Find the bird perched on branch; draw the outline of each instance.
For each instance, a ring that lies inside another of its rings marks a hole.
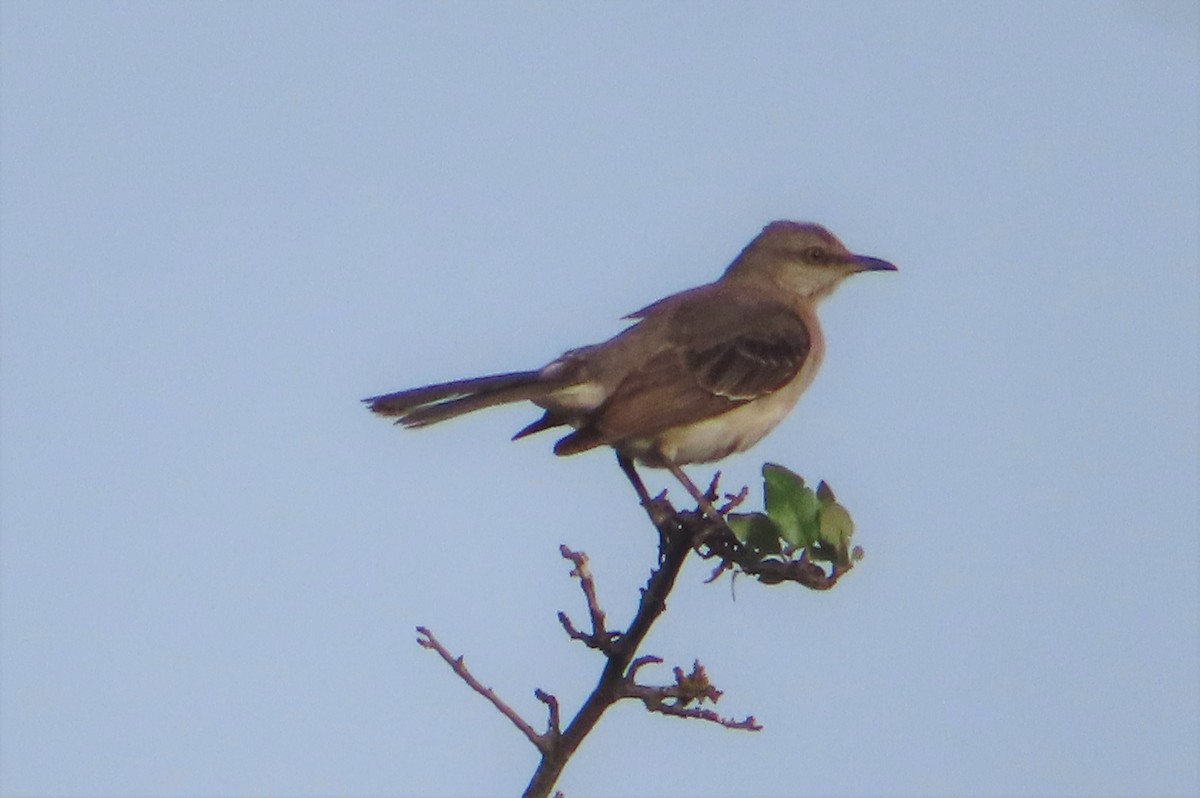
[[[570,350],[540,369],[492,375],[425,386],[364,399],[370,410],[406,427],[423,427],[495,405],[529,401],[543,409],[542,416],[515,434],[514,439],[561,426],[571,430],[553,446],[557,455],[571,455],[605,445],[614,449],[624,471],[640,486],[633,463],[669,469],[711,515],[712,507],[679,466],[713,462],[753,446],[783,419],[812,381],[824,357],[824,339],[816,314],[816,305],[849,276],[863,271],[895,271],[895,265],[877,258],[853,254],[825,228],[811,223],[776,221],[767,225],[740,253],[717,281],[672,295],[627,316],[633,324],[606,342]]]

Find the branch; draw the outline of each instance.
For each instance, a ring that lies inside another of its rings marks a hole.
[[[637,699],[651,712],[711,722],[730,729],[756,731],[762,728],[752,715],[740,720],[725,718],[703,704],[717,702],[722,693],[711,684],[703,667],[696,661],[690,673],[674,667],[674,684],[656,686],[637,683],[636,674],[646,665],[663,663],[661,658],[650,655],[634,657],[655,621],[666,610],[666,601],[689,554],[694,550],[701,558],[721,560],[709,581],[727,570],[746,573],[767,584],[792,581],[818,591],[832,588],[849,565],[834,566],[830,573],[804,555],[794,559],[764,558],[737,539],[723,517],[746,499],[748,489],[724,497],[726,502],[717,509],[719,471],[704,494],[691,490],[701,505],[696,511],[678,512],[665,496],[650,497],[631,461],[618,453],[618,460],[659,534],[659,558],[644,587],[636,614],[625,631],[611,631],[597,596],[596,585],[585,554],[560,545],[560,554],[572,563],[571,576],[578,579],[588,609],[591,631],[580,631],[563,611],[557,617],[569,637],[601,652],[607,660],[595,687],[565,729],[560,729],[560,708],[556,697],[539,689],[533,695],[548,707],[547,732],[539,734],[507,704],[470,674],[461,657],[453,657],[426,627],[418,627],[419,645],[436,651],[471,688],[487,699],[531,741],[543,756],[522,797],[548,798],[571,756],[610,706],[623,699]]]
[[[768,558],[760,559],[750,556],[746,546],[726,527],[720,528],[714,525],[714,529],[702,542],[703,549],[696,552],[704,559],[718,558],[720,562],[706,581],[712,582],[726,570],[738,571],[754,577],[764,584],[772,585],[791,581],[813,590],[823,591],[833,588],[842,576],[853,567],[853,561],[841,567],[835,565],[828,572],[819,564],[802,555],[796,559],[781,560]],[[861,547],[855,547],[855,558],[862,558]]]
[[[442,658],[465,683],[489,701],[506,717],[546,756],[552,751],[559,736],[559,713],[557,699],[539,689],[535,691],[535,697],[547,704],[549,711],[548,731],[544,734],[539,734],[510,706],[496,695],[492,688],[486,687],[475,678],[466,667],[462,656],[455,657],[442,645],[427,627],[417,626],[418,644],[425,648],[435,650]]]
[[[558,701],[556,697],[538,688],[534,692],[535,697],[547,705],[548,711],[548,729],[545,736],[552,737],[556,739],[560,733],[560,713]]]
[[[638,648],[656,619],[665,609],[665,602],[692,547],[692,536],[684,533],[674,509],[665,517],[661,517],[665,500],[654,500],[647,510],[660,533],[660,565],[652,573],[642,593],[640,604],[632,622],[624,633],[613,635],[603,628],[596,630],[609,637],[599,638],[593,635],[594,646],[602,651],[608,660],[595,687],[573,719],[563,732],[552,752],[545,754],[524,793],[524,798],[539,798],[549,795],[567,762],[607,709],[620,698],[627,670]],[[586,596],[590,588],[582,584],[586,573],[590,581],[590,572],[580,569],[577,562],[573,573],[579,577]],[[583,633],[572,634],[568,621],[564,623],[570,636],[592,645]],[[563,548],[563,556],[575,563],[571,550]]]
[[[673,704],[668,698],[681,698],[682,694],[657,697],[648,691],[662,690],[633,684],[632,675],[642,666],[658,659],[642,657],[635,661],[634,657],[653,624],[666,608],[666,601],[689,553],[702,541],[719,535],[719,530],[733,538],[724,520],[719,523],[702,512],[680,513],[661,495],[651,499],[631,463],[619,455],[618,459],[634,487],[651,521],[659,532],[659,565],[651,574],[642,592],[638,609],[626,632],[612,633],[604,627],[604,614],[596,603],[594,581],[586,564],[586,557],[563,546],[559,551],[574,564],[572,575],[578,578],[588,603],[593,625],[592,635],[580,632],[562,612],[558,618],[569,636],[603,652],[608,660],[595,688],[562,734],[552,752],[544,755],[524,794],[524,798],[540,798],[548,796],[567,762],[607,709],[622,698],[639,697],[651,711],[718,722],[729,728],[758,730],[758,726],[752,717],[740,722],[722,719],[710,710]],[[708,491],[716,499],[716,482],[715,478]],[[730,496],[731,506],[742,499]],[[681,690],[678,684],[668,690]]]
[[[611,651],[615,640],[620,637],[620,632],[610,632],[606,626],[606,615],[599,605],[596,593],[594,579],[588,567],[588,559],[586,554],[573,551],[565,545],[560,545],[560,552],[563,557],[571,561],[574,565],[570,575],[579,579],[588,606],[592,629],[590,634],[579,631],[564,612],[560,611],[557,616],[560,623],[570,638],[586,643],[588,647],[600,650],[607,654]]]
[[[681,668],[674,667],[675,685],[653,686],[637,684],[634,678],[638,669],[647,664],[661,664],[661,657],[643,656],[631,663],[628,675],[622,686],[621,698],[634,698],[642,701],[649,711],[679,717],[709,721],[730,729],[758,731],[763,728],[752,715],[740,721],[725,718],[706,708],[687,706],[694,701],[699,704],[709,701],[715,704],[723,694],[709,682],[705,668],[696,661],[690,674],[685,674]]]

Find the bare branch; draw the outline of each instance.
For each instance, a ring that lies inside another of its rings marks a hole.
[[[552,694],[545,692],[539,688],[534,691],[535,697],[547,705],[548,709],[548,729],[546,735],[557,738],[560,734],[560,711],[557,698]]]
[[[710,481],[710,483],[705,495],[711,502],[715,502],[719,495],[718,490],[719,481],[723,473],[719,470],[714,473],[714,474]]]
[[[485,698],[517,727],[544,756],[549,755],[553,750],[557,734],[539,734],[511,707],[496,695],[493,689],[482,684],[468,671],[462,656],[455,657],[442,645],[428,628],[419,625],[416,629],[419,636],[417,642],[421,647],[436,651],[460,678],[475,691]],[[557,702],[551,705],[552,719],[557,715]]]
[[[655,686],[637,684],[634,679],[637,669],[646,664],[662,661],[656,657],[640,657],[632,663],[627,677],[620,686],[619,698],[634,698],[640,700],[649,711],[672,716],[702,720],[715,723],[729,729],[756,731],[763,729],[752,716],[739,721],[723,717],[713,711],[701,706],[688,706],[693,703],[703,705],[707,701],[715,704],[723,694],[709,682],[705,669],[698,661],[694,663],[692,673],[686,675],[680,667],[673,668],[675,685]]]
[[[726,494],[727,502],[718,509],[724,516],[742,504],[748,498],[749,492],[748,486],[743,486],[737,494]]]
[[[628,688],[623,697],[639,698],[648,711],[677,717],[701,720],[715,723],[729,729],[751,731],[761,731],[763,727],[758,723],[753,715],[741,720],[726,718],[707,708],[686,706],[677,702],[668,702],[669,695],[663,693],[670,688],[663,688],[635,685]]]
[[[715,581],[727,570],[734,570],[734,563],[728,560],[721,559],[718,565],[714,567],[712,573],[704,581],[705,584],[710,584]]]
[[[565,612],[559,611],[557,615],[559,621],[570,638],[576,640],[583,642],[591,648],[602,648],[601,644],[596,639],[593,635],[578,630]]]
[[[565,545],[560,545],[560,552],[563,557],[571,561],[574,565],[570,575],[579,579],[588,607],[592,628],[592,633],[586,633],[579,630],[562,610],[557,614],[558,620],[570,638],[582,642],[589,647],[603,652],[607,655],[611,654],[615,642],[620,636],[619,632],[609,631],[606,626],[606,615],[598,603],[594,580],[589,568],[587,554],[573,551]]]
[[[632,661],[629,667],[626,677],[627,682],[632,683],[635,678],[638,671],[644,666],[650,664],[661,664],[664,660],[659,657],[651,655],[639,657]]]
[[[580,585],[586,600],[592,625],[592,635],[598,638],[610,636],[606,626],[606,615],[599,604],[596,592],[594,579],[588,566],[588,558],[585,553],[573,551],[564,544],[559,546],[561,555],[572,562],[574,566],[570,575],[579,579]]]

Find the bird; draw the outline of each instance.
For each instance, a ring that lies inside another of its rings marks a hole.
[[[606,342],[571,349],[539,369],[503,373],[428,385],[363,399],[370,411],[407,428],[421,428],[493,406],[529,401],[544,412],[513,436],[515,440],[558,427],[570,430],[552,447],[555,455],[569,456],[601,447],[611,447],[644,503],[649,499],[634,464],[669,470],[709,515],[720,516],[680,466],[713,463],[754,446],[787,415],[810,386],[825,356],[825,339],[815,310],[849,276],[863,272],[898,270],[887,260],[852,253],[828,230],[815,222],[772,221],[746,245],[716,281],[667,296],[623,318],[631,324]]]

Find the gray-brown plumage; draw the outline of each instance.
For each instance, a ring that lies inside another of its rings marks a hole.
[[[491,406],[528,400],[544,409],[543,416],[517,433],[515,439],[558,426],[573,429],[553,447],[557,455],[570,455],[607,444],[625,458],[674,470],[681,464],[714,461],[754,445],[784,417],[811,382],[824,356],[824,340],[814,309],[846,276],[863,271],[896,269],[889,262],[850,253],[832,234],[816,224],[780,221],[767,225],[715,282],[670,296],[626,317],[635,323],[605,343],[569,351],[541,369],[460,380],[365,399],[371,410],[410,428],[425,426]]]

